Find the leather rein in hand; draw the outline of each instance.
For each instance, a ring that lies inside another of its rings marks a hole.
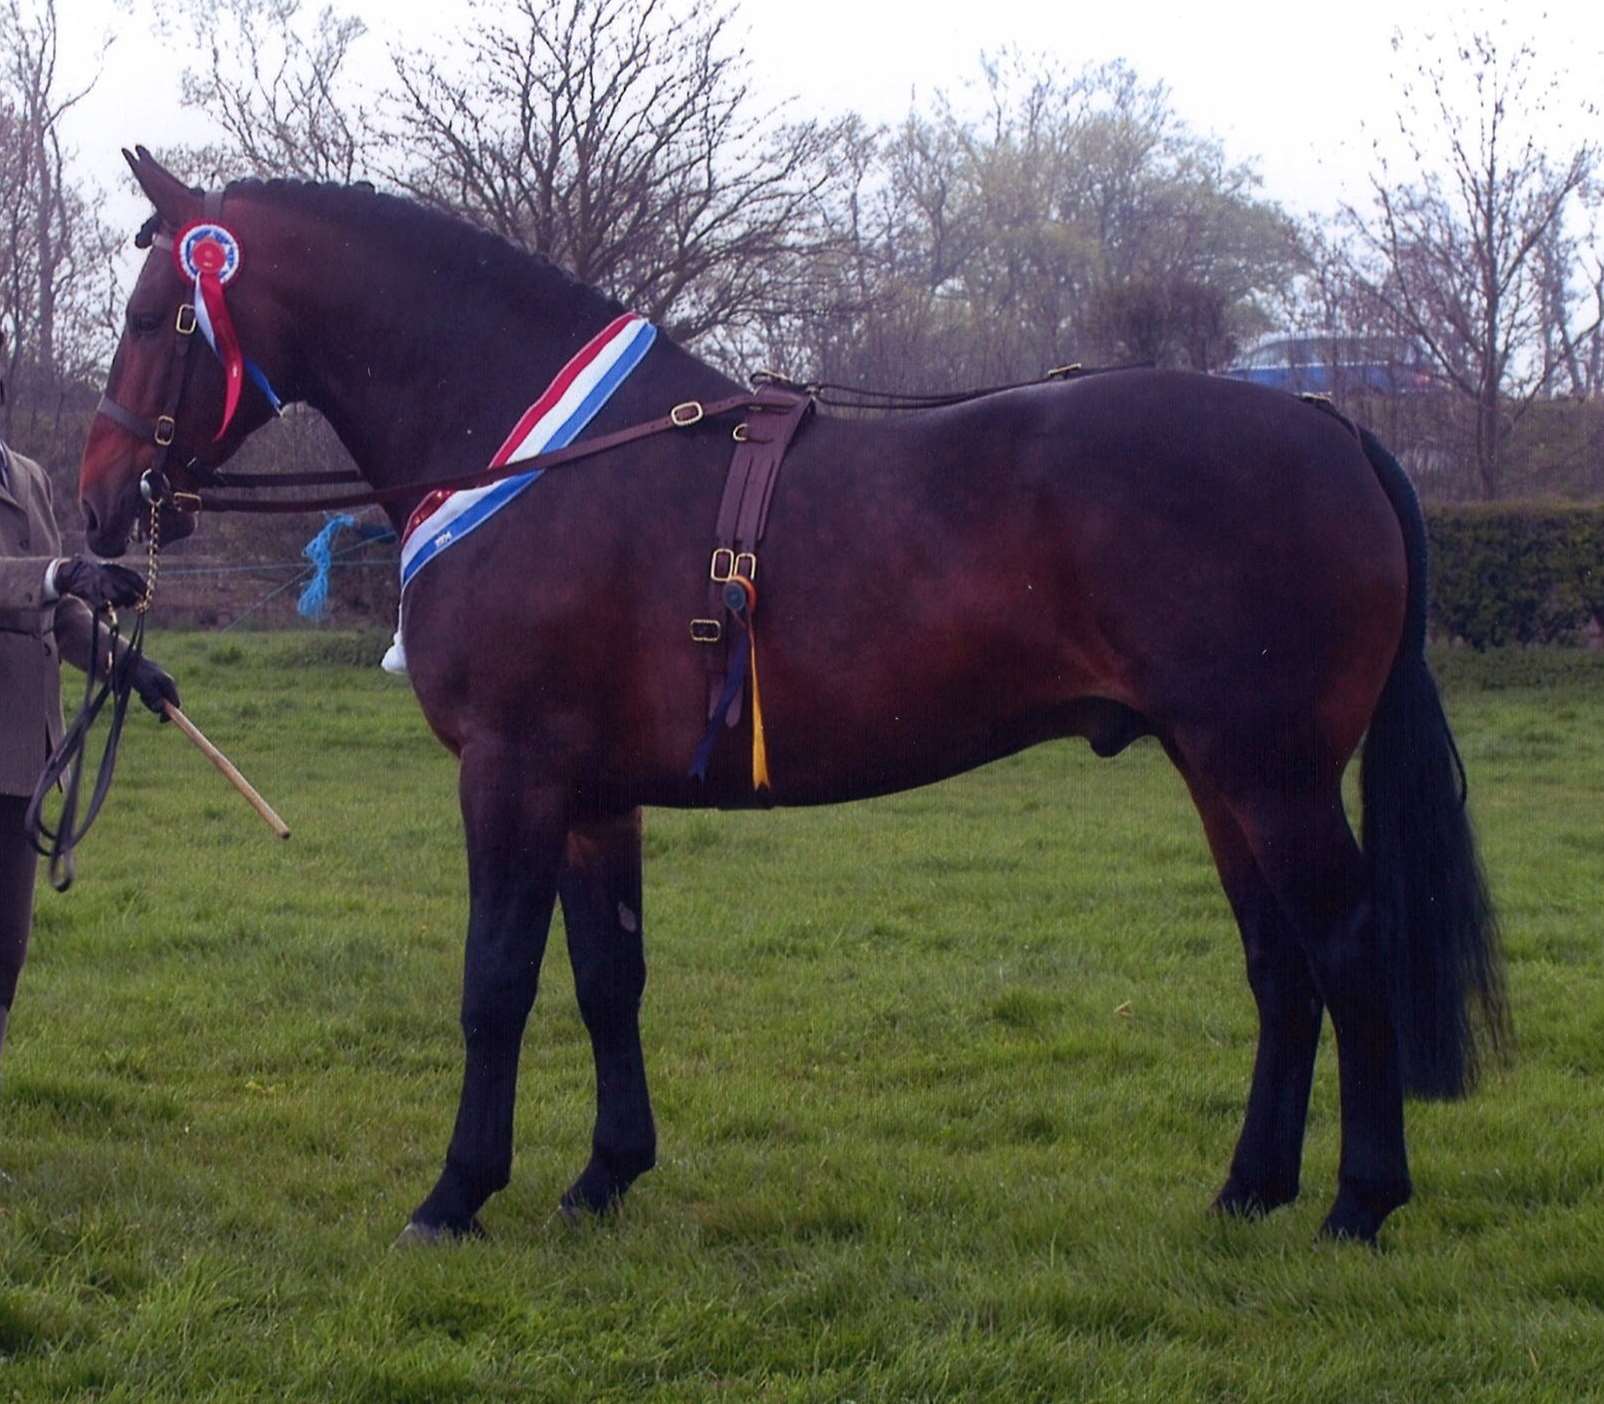
[[[116,612],[109,608],[94,611],[83,704],[51,754],[35,786],[25,814],[24,830],[37,852],[48,861],[49,880],[56,891],[67,891],[75,877],[74,851],[96,819],[111,787],[133,684],[133,672],[142,658],[146,611],[151,592],[147,589],[146,601],[139,606],[134,625],[124,647],[119,652],[120,635]],[[112,704],[111,722],[95,781],[80,819],[80,791],[89,732],[109,700]],[[55,827],[46,823],[43,812],[47,797],[59,784],[64,794]]]

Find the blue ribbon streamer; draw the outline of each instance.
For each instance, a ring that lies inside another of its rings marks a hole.
[[[352,529],[358,532],[356,547],[374,540],[393,539],[394,533],[388,525],[360,526],[355,517],[348,514],[332,514],[324,526],[303,548],[302,554],[313,565],[313,575],[297,600],[297,610],[302,617],[313,620],[323,620],[329,612],[328,597],[335,542],[343,530]]]

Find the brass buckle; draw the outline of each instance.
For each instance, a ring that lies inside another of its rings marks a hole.
[[[173,490],[164,504],[179,512],[197,514],[202,510],[202,499],[199,494]]]
[[[748,580],[755,580],[756,568],[756,558],[754,552],[746,551],[735,554],[730,578],[744,578]],[[747,563],[746,569],[741,568],[743,561]]]
[[[749,438],[749,426],[745,421],[736,425],[732,431],[732,437],[735,442],[746,442]]]
[[[1046,372],[1043,379],[1051,381],[1070,378],[1084,369],[1083,364],[1078,362],[1055,366]]]
[[[688,401],[674,406],[670,413],[671,422],[676,427],[689,427],[701,421],[705,415],[703,405],[698,401]]]
[[[735,572],[736,555],[731,548],[716,548],[712,554],[710,565],[710,580],[721,583],[730,580]],[[721,557],[725,558],[721,569]]]
[[[715,644],[721,641],[723,631],[722,622],[714,619],[693,619],[690,623],[690,636],[693,642],[704,644]]]
[[[162,415],[157,418],[154,425],[154,442],[159,446],[167,447],[173,443],[175,434],[176,426],[174,418],[168,415]]]
[[[193,334],[197,326],[197,319],[193,304],[187,302],[179,305],[175,320],[175,331],[180,335],[187,336]]]

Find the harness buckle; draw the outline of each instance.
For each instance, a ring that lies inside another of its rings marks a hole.
[[[180,335],[186,336],[193,334],[197,326],[197,319],[193,303],[185,302],[178,305],[175,321],[175,332]]]
[[[693,642],[701,644],[716,644],[721,641],[723,633],[722,621],[714,619],[692,619],[690,623],[690,636]]]
[[[689,427],[701,421],[705,415],[702,403],[698,401],[688,401],[674,406],[670,413],[670,418],[673,425],[680,428]]]
[[[735,553],[730,579],[741,577],[750,581],[755,580],[756,570],[756,560],[755,553],[748,551]],[[743,569],[743,562],[746,563]]]
[[[735,573],[736,555],[732,548],[715,548],[712,553],[709,577],[712,581],[721,583],[730,580]]]
[[[155,420],[154,425],[153,437],[156,444],[163,447],[170,446],[174,441],[176,426],[174,418],[169,415],[161,415]]]

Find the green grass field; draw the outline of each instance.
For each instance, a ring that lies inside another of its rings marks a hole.
[[[1235,933],[1181,783],[1150,744],[1103,763],[1077,744],[1048,746],[930,790],[837,810],[756,815],[648,814],[646,1037],[662,1154],[615,1221],[573,1231],[551,1213],[588,1151],[593,1079],[557,933],[524,1054],[514,1183],[486,1209],[490,1241],[417,1253],[389,1248],[442,1157],[461,1075],[456,1010],[466,897],[452,763],[428,735],[405,687],[365,665],[372,641],[287,635],[158,637],[150,651],[178,675],[189,711],[284,813],[296,837],[279,844],[176,732],[136,717],[114,792],[66,896],[45,889],[0,1083],[0,1183],[0,1400],[442,1400],[1574,1400],[1604,1396],[1604,658],[1550,654],[1441,660],[1511,957],[1519,1059],[1470,1102],[1410,1109],[1416,1200],[1389,1221],[1381,1253],[1314,1242],[1336,1172],[1335,1079],[1328,1038],[1316,1087],[1302,1201],[1256,1226],[1206,1214],[1234,1145],[1255,1027]]]

